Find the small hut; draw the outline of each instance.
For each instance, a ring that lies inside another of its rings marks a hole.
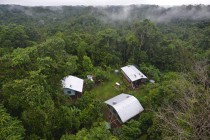
[[[107,104],[109,112],[108,118],[111,125],[111,126],[115,127],[119,126],[127,121],[132,118],[139,114],[144,110],[141,104],[140,103],[134,96],[127,94],[121,93],[123,94],[121,94],[110,99],[104,102]]]
[[[74,76],[71,75],[66,77],[62,80],[63,90],[64,88],[64,93],[72,97],[76,97],[76,98],[81,96],[83,91],[83,88],[84,80]]]
[[[121,69],[124,76],[131,85],[133,89],[134,89],[140,85],[142,83],[146,81],[147,77],[140,71],[134,66],[133,65],[130,65],[126,66],[121,68]]]

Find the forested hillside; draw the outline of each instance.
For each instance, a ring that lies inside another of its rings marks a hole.
[[[26,7],[14,5],[0,5],[0,131],[0,139],[23,139],[27,140],[34,139],[89,140],[146,140],[179,139],[208,140],[210,136],[210,94],[209,90],[210,78],[210,6],[200,5],[179,6],[166,8],[153,5],[144,5],[93,7],[78,6],[42,7]],[[130,120],[118,128],[108,129],[104,115],[105,100],[123,92],[131,94],[137,98],[145,109],[137,118]],[[148,77],[148,81],[137,89],[116,90],[109,85],[116,76],[113,71],[129,64],[135,65]],[[74,75],[85,79],[85,86],[83,96],[77,100],[73,100],[63,93],[61,79],[68,75]],[[90,74],[94,76],[94,82],[90,82],[86,77]],[[153,79],[156,83],[150,83],[149,79]],[[101,91],[105,86],[109,87]]]

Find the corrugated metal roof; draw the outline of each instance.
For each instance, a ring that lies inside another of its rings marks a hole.
[[[130,65],[126,66],[121,68],[121,69],[128,77],[132,82],[140,79],[147,78],[147,77],[134,66],[133,65]]]
[[[62,81],[63,88],[67,88],[80,92],[84,91],[83,90],[83,88],[84,80],[74,76],[69,75],[71,76],[69,76],[65,77]]]
[[[134,96],[127,94],[121,93],[123,94],[121,94],[110,99],[104,102],[107,104],[111,106],[115,109],[118,114],[120,118],[123,123],[140,113],[144,110],[141,104],[140,103]]]

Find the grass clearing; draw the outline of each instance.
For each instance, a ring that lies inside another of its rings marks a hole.
[[[113,73],[114,74],[109,74],[110,78],[109,81],[104,82],[100,84],[99,85],[94,87],[91,91],[96,97],[98,99],[102,99],[100,100],[105,101],[113,97],[122,93],[125,93],[130,94],[140,99],[144,98],[148,93],[148,91],[144,91],[144,86],[147,86],[145,85],[139,85],[141,86],[134,90],[130,87],[129,87],[130,85],[125,79],[121,73],[118,73],[117,75]],[[118,87],[116,86],[116,82],[120,83],[120,86]]]
[[[127,86],[123,83],[122,79],[122,75],[120,73],[116,75],[114,74],[110,74],[110,80],[102,83],[99,85],[93,88],[91,91],[96,97],[96,98],[106,101],[104,100],[108,100],[108,99],[120,94],[121,93],[125,91],[126,87]],[[116,82],[120,83],[120,86],[118,87],[116,86]]]

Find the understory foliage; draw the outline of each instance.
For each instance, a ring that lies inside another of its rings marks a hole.
[[[28,140],[33,139],[92,140],[153,140],[172,139],[170,140],[197,139],[208,140],[210,136],[210,96],[209,92],[210,78],[209,67],[210,57],[210,24],[209,20],[177,19],[166,22],[154,22],[145,18],[144,11],[156,6],[134,7],[131,11],[135,16],[123,20],[119,19],[105,18],[107,10],[116,16],[117,12],[122,11],[123,7],[113,6],[105,8],[105,14],[102,8],[80,6],[76,7],[28,7],[4,5],[0,5],[0,128],[0,139],[23,139]],[[144,108],[141,114],[125,123],[120,128],[109,129],[104,116],[104,100],[94,94],[94,89],[104,85],[108,82],[113,82],[111,78],[114,70],[129,64],[135,65],[148,77],[148,81],[136,90],[132,90],[126,87],[126,91],[138,98]],[[61,79],[68,75],[73,75],[85,79],[84,91],[81,98],[74,100],[63,93]],[[183,7],[187,10],[194,8],[198,10],[209,7],[196,6]],[[93,76],[93,81],[87,80],[87,75]],[[164,11],[158,14],[163,15]],[[151,78],[154,82],[150,83]]]

